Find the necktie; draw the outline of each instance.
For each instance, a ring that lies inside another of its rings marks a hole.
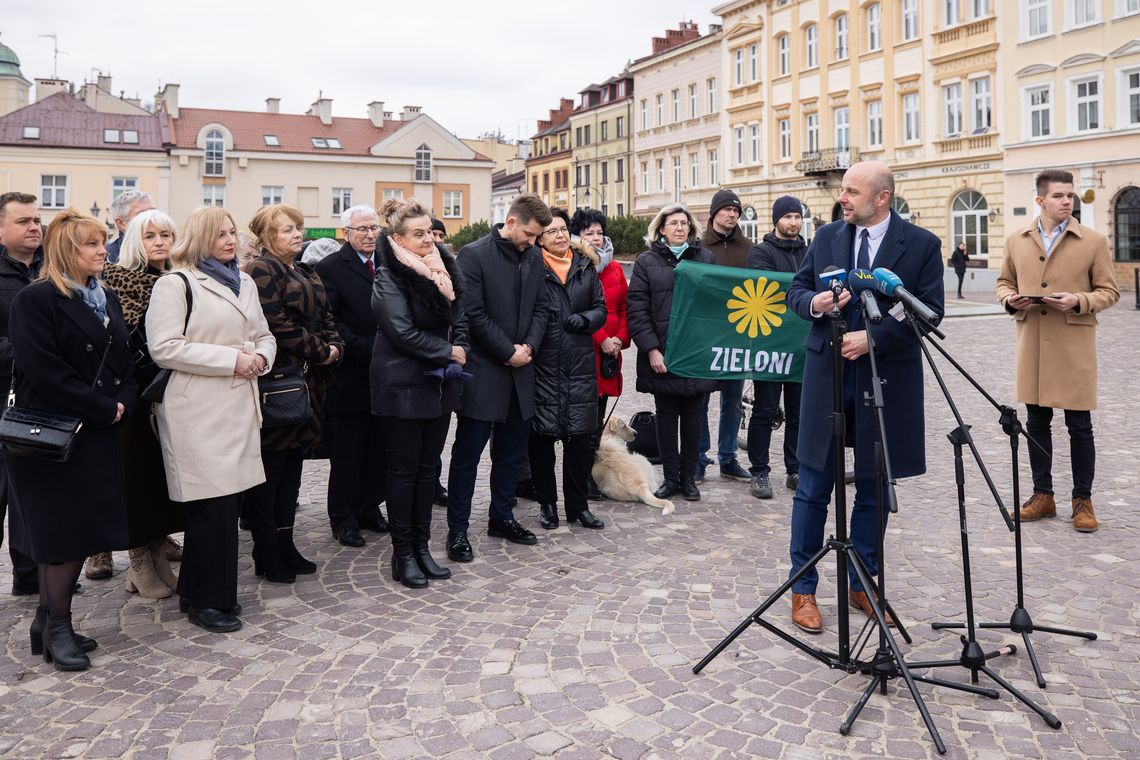
[[[869,236],[869,231],[865,228],[861,233],[861,241],[857,259],[857,268],[862,269],[870,269]]]
[[[366,260],[366,263],[370,273],[370,276],[375,280],[376,272],[374,264],[372,257]]]

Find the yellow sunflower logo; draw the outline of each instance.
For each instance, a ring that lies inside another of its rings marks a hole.
[[[766,336],[770,335],[773,329],[783,325],[781,315],[786,313],[787,307],[785,303],[786,295],[780,288],[780,283],[762,276],[754,280],[749,279],[733,288],[732,297],[726,303],[729,310],[728,318],[738,333],[743,334],[747,331],[748,337],[753,340],[759,334]]]

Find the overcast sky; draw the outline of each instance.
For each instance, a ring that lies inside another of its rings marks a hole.
[[[150,101],[161,83],[179,83],[181,106],[263,110],[265,97],[281,97],[281,112],[303,113],[321,92],[333,100],[333,116],[365,117],[368,101],[383,100],[386,109],[398,113],[405,104],[419,105],[445,127],[465,138],[499,129],[508,138],[529,137],[561,96],[576,98],[579,89],[619,73],[627,62],[651,52],[651,38],[684,19],[698,22],[703,34],[717,18],[710,13],[713,1],[653,0],[578,0],[572,3],[498,2],[444,2],[440,0],[309,2],[278,0],[274,3],[208,0],[186,3],[149,2],[93,3],[88,0],[4,0],[0,22],[0,41],[16,51],[27,79],[52,76],[52,41],[38,35],[55,34],[59,40],[58,76],[75,82],[94,81],[96,69],[113,75],[113,90]]]

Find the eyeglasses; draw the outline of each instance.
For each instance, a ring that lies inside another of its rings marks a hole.
[[[371,233],[374,234],[378,233],[381,228],[375,224],[371,226],[347,227],[343,228],[348,231],[354,231],[363,234]]]
[[[686,220],[676,220],[667,222],[662,226],[673,228],[686,228],[690,226],[690,223]]]
[[[552,228],[544,231],[543,235],[556,236],[568,236],[569,234],[567,227],[560,227],[558,228]]]

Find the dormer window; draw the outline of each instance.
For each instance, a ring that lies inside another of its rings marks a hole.
[[[139,144],[139,135],[137,130],[123,130],[122,135],[122,142],[125,144]]]
[[[602,102],[604,103],[609,102],[610,98],[610,90],[608,86],[602,90]]]
[[[326,138],[311,137],[311,142],[314,148],[322,149],[326,149],[329,147]]]
[[[338,138],[326,138],[327,148],[334,149],[340,149],[342,147]]]
[[[280,143],[278,137],[275,135],[268,134],[263,136],[264,144],[268,147],[280,147]]]
[[[213,128],[206,134],[204,149],[203,176],[224,176],[225,156],[225,146],[222,131]]]
[[[40,127],[36,126],[23,126],[22,138],[36,140],[40,139]]]
[[[120,131],[117,129],[103,129],[103,139],[105,143],[120,143]]]

